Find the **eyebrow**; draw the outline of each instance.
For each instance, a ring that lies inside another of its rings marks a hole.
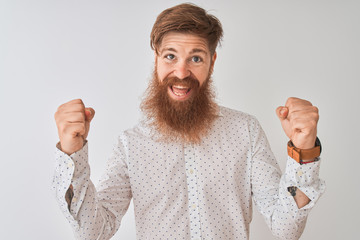
[[[196,49],[191,50],[189,54],[199,53],[203,53],[203,54],[207,55],[207,52],[205,50],[198,48],[194,48]],[[171,51],[177,53],[176,49],[169,47],[171,48],[166,48],[161,51],[162,54],[164,51]]]
[[[177,51],[173,48],[164,48],[166,49],[162,49],[161,52],[162,53],[165,51],[171,51],[177,53]]]
[[[205,53],[203,54],[207,55],[207,52],[205,50],[196,48],[194,49],[190,52],[190,54],[197,53]]]

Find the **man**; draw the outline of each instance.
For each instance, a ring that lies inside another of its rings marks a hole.
[[[318,179],[320,146],[317,136],[318,110],[308,101],[290,97],[285,105],[275,110],[290,141],[288,148],[289,155],[286,171],[282,176],[264,133],[256,119],[248,114],[218,106],[215,102],[211,82],[211,76],[216,59],[216,48],[222,36],[222,26],[215,17],[206,13],[203,9],[191,4],[182,4],[164,11],[158,16],[151,33],[151,45],[155,54],[155,65],[153,77],[141,106],[145,118],[137,126],[122,133],[107,164],[107,168],[97,189],[90,180],[90,173],[87,157],[87,136],[95,111],[91,108],[86,108],[81,100],[73,100],[60,106],[55,115],[60,141],[57,147],[57,164],[53,184],[60,206],[71,224],[78,239],[110,239],[116,232],[132,198],[134,203],[137,239],[248,239],[253,200],[275,236],[285,239],[298,239],[303,231],[308,213],[324,190],[324,183]]]

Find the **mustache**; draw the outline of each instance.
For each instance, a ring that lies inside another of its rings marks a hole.
[[[183,79],[180,79],[176,77],[172,77],[166,78],[163,80],[162,85],[170,86],[173,85],[180,84],[186,87],[191,88],[199,88],[200,84],[200,82],[195,78],[190,76]]]

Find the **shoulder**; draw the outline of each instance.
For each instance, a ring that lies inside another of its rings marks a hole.
[[[238,121],[247,122],[257,121],[255,117],[249,114],[238,110],[227,108],[228,107],[219,106],[219,113],[220,119],[222,119],[226,121],[235,121],[240,122]]]
[[[219,108],[219,116],[218,120],[216,124],[218,128],[226,129],[230,131],[237,131],[240,129],[247,132],[251,132],[256,129],[261,128],[259,122],[256,117],[247,113],[241,111],[228,108],[221,106]]]
[[[137,124],[130,128],[123,131],[118,134],[118,140],[124,144],[129,144],[129,143],[133,144],[136,142],[140,142],[144,141],[148,142],[151,138],[152,131],[150,127],[145,124],[145,123],[141,121],[137,123]]]

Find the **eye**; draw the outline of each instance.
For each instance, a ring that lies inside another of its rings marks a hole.
[[[175,55],[171,54],[169,54],[164,57],[169,60],[173,60],[175,57]]]
[[[193,56],[192,59],[193,62],[198,63],[202,61],[201,57],[197,56]]]

